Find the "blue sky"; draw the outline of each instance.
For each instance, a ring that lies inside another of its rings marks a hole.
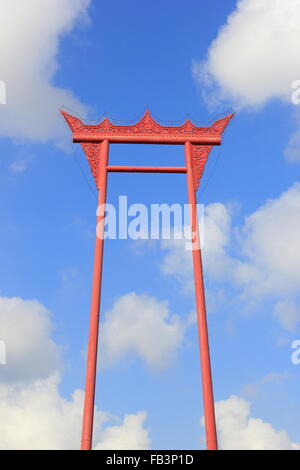
[[[0,47],[0,78],[6,82],[6,104],[0,105],[0,193],[0,267],[0,338],[7,342],[7,364],[0,369],[1,385],[6,394],[5,417],[14,427],[10,398],[22,412],[22,404],[14,383],[34,396],[33,383],[45,381],[59,370],[60,379],[54,401],[74,404],[72,392],[84,387],[97,195],[82,149],[72,144],[70,132],[58,112],[60,107],[83,117],[87,122],[100,121],[104,115],[126,124],[139,119],[147,107],[161,124],[187,119],[207,124],[233,111],[237,114],[224,134],[223,146],[212,151],[198,193],[198,201],[206,206],[208,250],[203,253],[215,397],[219,411],[220,440],[224,448],[279,448],[300,445],[299,367],[291,362],[291,343],[300,335],[299,278],[299,222],[296,217],[300,208],[299,156],[287,148],[299,122],[298,107],[291,102],[291,82],[300,78],[300,64],[276,63],[268,46],[275,23],[279,35],[281,26],[267,0],[261,10],[256,0],[235,1],[141,2],[63,0],[61,10],[57,2],[44,1],[47,14],[36,7],[36,0],[28,0],[28,10],[18,16],[20,41],[4,31],[5,44]],[[182,270],[189,262],[178,246],[127,240],[107,240],[105,249],[101,311],[100,340],[96,402],[98,409],[118,417],[108,419],[99,436],[100,446],[118,445],[126,426],[124,415],[148,414],[133,430],[133,441],[127,445],[163,449],[196,449],[205,445],[200,420],[203,413],[196,324],[187,320],[195,308],[189,268],[183,277]],[[109,339],[105,339],[112,314],[122,329],[131,307],[154,316],[153,324],[170,334],[168,360],[161,368],[151,365],[151,353],[137,352],[135,339],[131,338],[113,362],[101,366],[102,345],[109,357]],[[109,176],[108,202],[116,203],[119,195],[127,195],[129,203],[187,203],[185,175],[113,174]],[[183,147],[117,145],[110,148],[110,164],[183,165]],[[28,409],[28,422],[17,441],[13,437],[0,444],[1,448],[34,447],[27,434],[33,422],[34,409]],[[55,441],[48,428],[40,447],[76,447],[77,433],[72,441]],[[278,1],[278,18],[293,18],[299,15],[299,0],[294,0],[287,9]],[[22,7],[13,2],[4,9],[7,24]],[[280,84],[268,83],[267,70],[273,69],[273,78],[282,73]],[[257,38],[247,37],[248,28],[253,31],[253,21],[257,23]],[[50,19],[43,35],[36,24],[43,25],[48,15]],[[260,19],[266,19],[265,38],[261,36]],[[300,33],[291,26],[284,31],[287,36]],[[237,421],[229,421],[234,408],[239,411]],[[237,15],[227,24],[228,15],[235,10]],[[74,426],[80,431],[80,411]],[[113,424],[120,427],[115,442]],[[35,367],[40,353],[45,362]],[[20,61],[7,59],[20,53]],[[239,428],[244,437],[236,441]],[[168,267],[168,255],[175,263]],[[159,317],[165,307],[167,317]]]

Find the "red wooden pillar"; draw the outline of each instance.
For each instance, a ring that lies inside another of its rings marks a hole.
[[[187,172],[188,198],[190,206],[191,222],[192,240],[193,246],[192,250],[194,274],[196,299],[197,318],[200,349],[201,370],[205,421],[207,450],[217,450],[218,448],[214,407],[214,403],[212,382],[209,347],[208,333],[206,313],[204,287],[200,241],[196,199],[196,191],[194,185],[192,157],[192,144],[188,141],[185,145],[185,153]]]
[[[81,450],[91,450],[92,446],[93,423],[96,379],[97,359],[100,303],[102,276],[104,237],[104,222],[106,198],[107,186],[107,171],[109,148],[109,142],[106,140],[99,145],[100,156],[99,154],[98,180],[99,196],[98,201],[97,218],[96,242],[95,246],[93,279],[92,290],[92,297],[90,319],[90,327],[88,347],[86,382],[84,406],[82,432]]]

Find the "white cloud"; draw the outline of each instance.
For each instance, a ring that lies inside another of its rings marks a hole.
[[[232,395],[229,399],[216,402],[216,416],[220,449],[227,450],[293,450],[300,449],[300,444],[293,443],[285,430],[275,430],[271,424],[260,419],[252,417],[250,413],[250,403],[244,399],[234,395]]]
[[[51,377],[47,379],[35,381],[29,384],[5,385],[0,385],[0,410],[2,418],[0,425],[0,449],[77,449],[80,444],[80,433],[82,409],[83,392],[79,390],[75,391],[70,401],[61,397],[58,391],[58,377]],[[96,427],[105,420],[105,413],[97,411],[95,417]]]
[[[160,265],[160,269],[164,274],[174,276],[179,282],[184,289],[184,290],[191,291],[194,286],[192,276],[193,269],[192,262],[192,252],[185,249],[186,241],[183,239],[171,239],[169,240],[161,240],[161,247],[163,251],[164,249],[165,254]]]
[[[198,78],[215,82],[220,88],[221,98],[229,98],[239,106],[256,106],[264,103],[274,97],[290,101],[292,82],[299,78],[300,68],[300,62],[298,45],[300,40],[300,0],[239,0],[234,11],[229,15],[227,22],[220,30],[217,37],[212,43],[209,49],[207,61],[198,70]]]
[[[33,300],[24,300],[20,298],[0,298],[0,339],[5,342],[6,348],[6,366],[1,368],[1,382],[24,381],[32,380],[38,378],[44,378],[60,367],[60,349],[51,338],[53,327],[49,311],[41,304],[37,301]]]
[[[204,232],[205,236],[203,248],[203,259],[207,269],[207,273],[210,277],[219,278],[227,277],[228,270],[232,269],[232,260],[227,252],[228,246],[230,242],[231,228],[231,212],[229,208],[220,203],[212,203],[207,206],[205,210]]]
[[[0,339],[6,343],[6,365],[1,365],[0,400],[0,449],[76,449],[80,447],[83,402],[84,391],[80,390],[75,390],[70,398],[63,397],[59,392],[60,376],[58,369],[60,364],[59,355],[60,347],[51,339],[52,325],[50,315],[47,309],[37,301],[28,301],[18,298],[0,298]],[[144,422],[147,416],[145,412],[125,415],[123,421],[111,414],[100,410],[95,407],[94,442],[98,448],[132,449],[135,445],[137,449],[149,448],[150,442],[148,431],[144,426]]]
[[[86,108],[69,90],[57,87],[53,83],[53,78],[59,67],[57,58],[61,37],[71,31],[78,22],[86,21],[88,7],[91,0],[17,0],[0,0],[1,13],[0,18],[0,66],[1,79],[6,83],[6,105],[1,106],[0,113],[0,135],[15,138],[25,138],[41,141],[54,140],[61,142],[65,133],[65,127],[58,114],[59,108],[63,105],[75,110],[79,113],[86,114]]]
[[[300,252],[299,248],[300,232],[300,184],[296,183],[277,197],[269,200],[246,218],[241,226],[232,227],[232,218],[231,211],[225,205],[218,203],[206,206],[204,223],[205,243],[202,251],[203,257],[204,274],[209,281],[227,282],[241,290],[243,300],[250,301],[259,301],[270,296],[280,302],[274,308],[275,315],[285,329],[293,329],[299,321],[299,308],[292,302],[291,298],[300,294],[299,282],[300,274]],[[167,251],[161,265],[162,272],[174,276],[179,281],[180,285],[193,287],[193,275],[191,259],[191,252],[184,250],[184,242],[179,240],[163,241],[162,248]],[[214,283],[214,293],[219,288]]]
[[[300,184],[296,183],[276,199],[269,200],[256,211],[246,218],[245,222],[240,231],[240,240],[241,252],[245,259],[236,269],[235,274],[236,282],[246,287],[251,293],[258,295],[275,294],[279,297],[299,292],[300,264],[300,252],[299,248],[300,232],[300,221],[299,217],[300,205]]]
[[[0,449],[37,450],[80,449],[83,400],[84,392],[76,389],[69,400],[59,394],[59,377],[55,375],[46,379],[34,381],[29,384],[0,385]],[[143,426],[146,416],[144,412],[135,414],[125,415],[123,422],[118,426],[107,426],[108,421],[117,419],[108,413],[101,411],[96,406],[94,418],[94,435],[95,449],[147,449],[150,445],[148,431]]]
[[[154,368],[163,368],[167,366],[172,359],[183,338],[184,332],[184,325],[180,320],[178,316],[170,313],[167,302],[160,302],[156,298],[145,295],[138,295],[135,293],[129,293],[119,298],[115,303],[112,309],[105,313],[104,321],[102,325],[101,332],[100,347],[104,349],[101,351],[104,364],[109,365],[123,356],[132,353],[139,355],[148,365]]]
[[[205,274],[211,277],[219,279],[227,276],[228,270],[232,271],[232,265],[233,261],[227,253],[227,247],[230,241],[231,229],[231,212],[229,208],[220,203],[213,203],[206,206],[203,227],[204,238],[202,250],[203,260],[205,268]],[[161,246],[166,253],[160,266],[163,273],[170,275],[175,276],[183,287],[187,290],[194,289],[192,257],[192,252],[185,249],[186,241],[182,240],[171,239],[162,241]]]
[[[112,449],[124,450],[128,449],[135,450],[144,450],[150,448],[150,441],[148,433],[148,430],[143,427],[144,422],[147,415],[145,412],[141,412],[134,415],[125,415],[124,419],[121,425],[117,426],[111,426],[105,429],[101,436],[100,442],[95,446],[95,450],[114,450]]]
[[[275,98],[291,104],[293,90],[292,83],[300,78],[300,58],[299,54],[300,30],[300,0],[239,0],[234,11],[230,14],[225,25],[221,27],[215,40],[211,43],[206,61],[199,63],[194,62],[193,73],[196,80],[204,86],[204,96],[209,104],[217,104],[224,101],[229,102],[237,109],[248,107],[253,108],[263,105]],[[300,160],[299,141],[299,130],[290,139],[285,154],[291,160]],[[300,121],[300,113],[297,109],[297,121]]]

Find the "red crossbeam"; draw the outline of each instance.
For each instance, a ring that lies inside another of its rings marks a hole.
[[[221,145],[221,137],[209,135],[195,135],[197,136],[189,135],[174,136],[140,135],[117,136],[108,134],[86,134],[74,133],[73,138],[73,143],[85,143],[83,142],[96,143],[107,140],[111,143],[128,144],[132,143],[139,144],[156,144],[163,145],[161,144],[174,145],[183,145],[188,142],[199,145]]]
[[[107,166],[106,168],[108,172],[133,172],[154,173],[186,173],[188,168],[184,167],[163,167],[143,166]]]

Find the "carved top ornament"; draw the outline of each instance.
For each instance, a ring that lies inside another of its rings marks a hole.
[[[98,124],[94,125],[86,125],[80,119],[69,114],[64,111],[61,112],[72,132],[74,141],[80,142],[88,160],[98,190],[98,178],[99,166],[101,158],[101,141],[108,140],[114,142],[123,142],[148,143],[152,142],[159,143],[169,143],[182,144],[189,140],[192,145],[192,163],[194,187],[195,191],[197,191],[210,151],[216,143],[220,144],[220,138],[226,127],[233,116],[233,113],[216,121],[210,127],[197,127],[190,120],[186,120],[181,126],[162,126],[153,119],[148,108],[142,118],[136,123],[132,125],[115,125],[106,118]]]
[[[155,136],[163,138],[174,137],[192,137],[203,136],[220,137],[233,115],[233,113],[221,119],[216,121],[210,127],[196,127],[190,120],[186,120],[181,126],[163,126],[156,122],[152,117],[148,108],[142,118],[136,123],[132,125],[115,125],[107,118],[103,119],[99,124],[93,125],[85,125],[80,119],[69,114],[64,111],[60,111],[73,133],[90,138],[103,136],[104,138],[115,137],[137,136],[141,137],[148,136]]]

